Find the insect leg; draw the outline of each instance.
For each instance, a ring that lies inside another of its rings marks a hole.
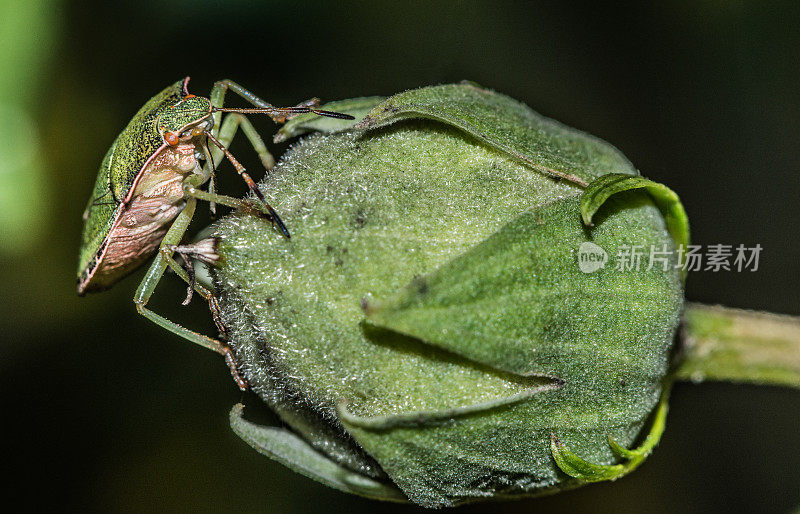
[[[229,146],[237,130],[240,126],[259,156],[264,167],[268,170],[275,166],[275,159],[268,150],[261,137],[247,118],[237,113],[232,113],[225,117],[225,122],[222,121],[222,112],[216,111],[213,113],[214,125],[212,131],[227,149]],[[210,94],[210,100],[214,108],[223,108],[226,92],[229,87],[254,105],[264,108],[274,108],[273,106],[231,81],[223,80],[215,83]],[[222,151],[218,148],[212,148],[213,163],[218,162],[222,155]]]
[[[231,369],[234,379],[241,390],[246,390],[246,384],[236,372],[230,349],[225,345],[217,340],[190,330],[157,314],[146,307],[148,302],[165,271],[170,264],[160,250],[156,256],[147,273],[138,287],[134,297],[134,301],[138,312],[148,319],[165,329],[194,343],[222,354]],[[183,210],[175,220],[162,241],[162,247],[178,244],[183,236],[195,211],[196,199],[189,197]],[[175,263],[178,268],[181,267]]]
[[[232,197],[215,193],[206,192],[191,184],[184,184],[184,192],[186,195],[197,199],[216,203],[239,210],[249,211],[253,209],[253,205],[247,201]]]
[[[274,209],[272,212],[268,206],[264,206],[258,202],[253,202],[215,193],[206,192],[191,184],[185,184],[184,190],[185,195],[204,201],[217,203],[223,205],[258,216],[264,216],[271,221],[275,221]]]
[[[274,209],[270,206],[257,186],[244,167],[216,137],[211,132],[205,132],[207,138],[217,146],[225,155],[232,164],[251,190],[267,210],[273,221],[286,238],[290,238],[290,233]]]
[[[263,140],[251,123],[249,119],[242,115],[237,113],[231,113],[224,117],[223,121],[219,129],[215,134],[220,142],[228,149],[238,129],[241,128],[259,157],[266,170],[272,169],[275,165],[275,159],[267,148]],[[215,147],[211,149],[212,157],[215,163],[219,161],[223,154],[221,149]]]
[[[232,81],[226,80],[217,81],[212,88],[209,98],[213,107],[218,108],[223,107],[226,91],[230,88],[246,100],[257,107],[269,109],[274,109],[275,107],[255,95]],[[222,116],[221,112],[217,111],[213,113],[214,125],[213,134],[220,134],[220,128]]]
[[[134,297],[134,302],[139,313],[143,315],[160,326],[197,344],[223,354],[221,343],[211,338],[198,334],[162,317],[146,308],[146,305],[169,264],[168,260],[160,250],[156,256],[147,273],[138,287]],[[193,215],[197,201],[193,198],[189,198],[184,208],[175,220],[162,241],[162,247],[177,244],[184,234]]]
[[[197,282],[192,265],[191,258],[195,256],[185,249],[192,247],[191,245],[179,246],[168,245],[161,248],[160,251],[163,255],[169,267],[188,285],[187,296],[182,305],[188,305],[192,297],[192,292],[195,291],[207,300],[212,296],[212,292]],[[173,258],[173,253],[178,253],[186,267],[183,266]]]
[[[215,246],[218,241],[214,238],[207,238],[191,244],[173,246],[168,244],[159,250],[171,269],[182,279],[186,282],[190,288],[184,305],[188,304],[192,289],[201,295],[209,304],[210,311],[219,331],[225,336],[228,332],[221,318],[221,311],[217,300],[212,291],[195,280],[194,272],[190,273],[172,257],[172,253],[178,253],[190,266],[192,258],[213,266],[219,258]],[[229,352],[225,352],[226,360]]]

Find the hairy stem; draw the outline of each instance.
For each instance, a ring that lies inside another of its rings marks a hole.
[[[800,317],[775,314],[696,304],[688,304],[685,313],[684,349],[676,374],[677,379],[698,382],[709,380],[740,382],[769,385],[800,387]]]

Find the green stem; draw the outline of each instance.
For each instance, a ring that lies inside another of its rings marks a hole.
[[[800,387],[800,317],[773,314],[697,304],[688,304],[685,313],[685,330],[683,354],[676,372],[677,379],[698,382],[708,380],[740,382],[768,385]]]

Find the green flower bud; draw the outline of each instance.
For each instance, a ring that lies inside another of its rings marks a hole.
[[[673,192],[642,177],[621,153],[605,142],[541,116],[508,97],[468,84],[428,87],[384,99],[366,98],[333,103],[324,108],[358,115],[360,123],[303,116],[290,121],[276,137],[282,139],[313,132],[293,146],[260,187],[293,235],[288,240],[262,218],[238,211],[215,224],[219,262],[211,272],[231,348],[247,383],[292,429],[259,426],[243,419],[241,405],[231,412],[232,428],[253,447],[302,473],[338,489],[370,497],[441,507],[482,499],[531,496],[622,476],[641,462],[658,440],[664,424],[670,355],[683,304],[682,281],[675,262],[675,247],[689,241],[685,214]],[[617,266],[614,257],[630,248],[667,250],[670,261],[653,266]],[[583,263],[586,251],[608,258]]]

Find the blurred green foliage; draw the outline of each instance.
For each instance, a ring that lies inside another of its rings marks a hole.
[[[50,190],[47,185],[43,167],[44,161],[41,151],[43,144],[40,131],[35,121],[36,111],[43,89],[44,70],[51,56],[52,43],[57,29],[54,11],[48,8],[52,3],[40,0],[24,2],[0,2],[0,48],[5,50],[0,52],[0,238],[3,242],[0,249],[3,254],[18,255],[31,247],[42,235]]]

